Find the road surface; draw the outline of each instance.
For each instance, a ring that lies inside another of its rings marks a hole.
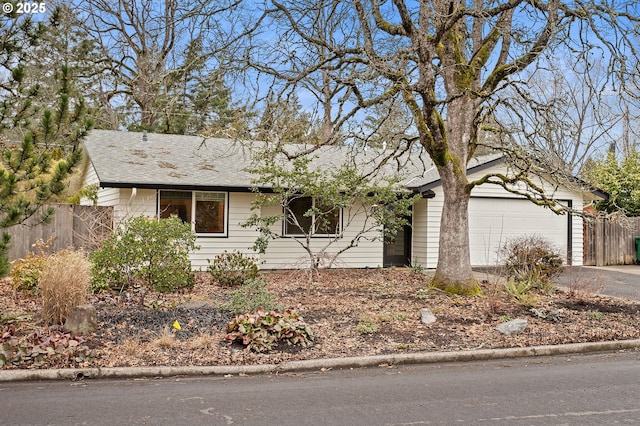
[[[15,425],[170,425],[438,425],[461,424],[486,425],[575,425],[640,424],[640,351],[626,351],[615,353],[516,359],[479,362],[421,365],[260,376],[146,379],[142,380],[87,380],[76,382],[28,382],[0,383],[0,424]]]

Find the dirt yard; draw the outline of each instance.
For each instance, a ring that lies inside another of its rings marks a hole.
[[[518,302],[499,285],[483,282],[483,294],[475,297],[453,296],[428,288],[429,275],[410,270],[331,270],[321,272],[313,284],[309,282],[306,274],[298,272],[266,272],[268,289],[281,305],[299,312],[314,334],[314,343],[306,348],[282,346],[268,353],[254,353],[237,344],[225,341],[226,325],[234,316],[220,308],[231,289],[210,283],[207,275],[201,274],[194,289],[182,294],[147,294],[145,308],[140,308],[136,294],[104,294],[92,297],[90,302],[97,307],[98,331],[77,342],[90,352],[90,357],[83,359],[71,356],[51,356],[35,366],[31,363],[8,364],[3,368],[42,368],[80,366],[225,365],[272,363],[294,360],[358,356],[425,351],[463,351],[477,349],[518,347],[640,338],[640,303],[594,295],[583,288],[576,292],[537,293],[524,302]],[[36,332],[41,337],[51,333],[40,324],[40,300],[15,294],[8,279],[0,282],[0,332],[17,338]],[[501,334],[495,326],[516,318],[526,319],[529,324],[523,333],[511,336]],[[425,325],[420,322],[420,308],[429,308],[436,316],[436,323]],[[181,325],[179,331],[172,327],[176,320]]]

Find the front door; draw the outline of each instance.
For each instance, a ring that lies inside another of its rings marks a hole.
[[[397,267],[410,266],[411,264],[411,225],[406,225],[398,231],[395,237],[392,241],[387,241],[386,237],[385,239],[383,251],[383,266],[386,267],[399,266]]]

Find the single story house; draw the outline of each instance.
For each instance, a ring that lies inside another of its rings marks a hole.
[[[98,205],[113,206],[115,222],[134,214],[160,218],[172,213],[192,223],[200,249],[192,254],[191,259],[195,269],[207,268],[208,260],[223,252],[236,250],[254,255],[250,248],[258,236],[257,230],[241,226],[251,215],[251,205],[256,195],[251,189],[255,178],[247,171],[251,158],[248,146],[232,140],[189,136],[93,130],[83,143],[88,160],[84,184],[98,184]],[[475,265],[496,266],[499,247],[508,239],[517,236],[536,234],[548,239],[564,254],[566,264],[581,265],[583,256],[583,221],[580,215],[557,215],[547,208],[539,206],[496,185],[480,185],[473,190],[469,208],[471,263]],[[443,201],[442,187],[437,172],[428,160],[420,157],[420,161],[405,163],[403,186],[423,195],[413,206],[411,224],[398,234],[392,243],[363,240],[358,246],[343,253],[335,266],[358,268],[413,264],[432,269],[437,265],[439,233]],[[307,255],[292,238],[274,239],[260,258],[261,267],[266,269],[291,268],[304,264]],[[605,194],[565,188],[540,179],[539,183],[555,201],[580,211],[584,203]],[[474,159],[470,162],[468,172],[471,179],[495,172],[508,173],[508,167],[499,154]],[[344,160],[345,154],[341,148],[328,147],[315,153],[327,168]],[[351,215],[354,207],[344,210],[341,215]],[[371,151],[361,153],[364,157],[373,155]],[[345,228],[344,233],[347,241],[350,230]],[[320,244],[323,236],[316,235]],[[364,163],[374,164],[366,158]],[[275,211],[263,211],[271,215]]]

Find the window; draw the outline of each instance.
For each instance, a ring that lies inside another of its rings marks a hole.
[[[311,197],[301,197],[289,199],[285,225],[285,235],[306,235],[310,233],[314,235],[335,235],[339,233],[341,225],[341,209],[337,207],[324,205]],[[306,213],[313,209],[313,214]]]
[[[159,218],[167,218],[173,215],[179,217],[182,221],[187,222],[192,224],[192,228],[196,233],[205,235],[212,234],[222,236],[226,236],[226,214],[227,194],[216,192],[180,191],[167,191],[161,190],[159,198]]]

